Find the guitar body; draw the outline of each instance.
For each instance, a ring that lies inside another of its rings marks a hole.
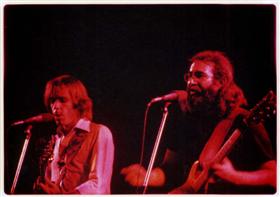
[[[194,162],[192,166],[188,177],[186,183],[186,188],[188,188],[188,193],[196,193],[200,190],[207,180],[209,176],[209,168],[207,167],[202,168],[199,161],[198,160]]]
[[[170,194],[193,194],[198,192],[207,181],[207,180],[209,176],[209,168],[207,167],[202,168],[202,167],[199,161],[198,160],[194,162],[190,170],[189,176],[183,185],[171,191]]]

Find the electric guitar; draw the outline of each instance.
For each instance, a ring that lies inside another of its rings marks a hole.
[[[210,172],[209,172],[211,168],[214,164],[219,163],[227,156],[234,146],[241,135],[241,131],[237,128],[236,128],[231,135],[220,149],[213,158],[210,162],[203,166],[203,170],[199,161],[199,160],[195,161],[192,166],[188,177],[184,184],[170,192],[174,194],[185,193],[197,193],[207,182],[210,176]],[[256,105],[256,106],[249,111],[249,115],[243,119],[242,123],[249,124],[256,124],[262,121],[267,118],[271,117],[276,114],[276,97],[272,90]]]

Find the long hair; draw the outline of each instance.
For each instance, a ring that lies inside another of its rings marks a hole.
[[[238,107],[246,107],[248,104],[244,94],[242,90],[237,84],[233,82],[230,85],[223,96],[223,99],[220,99],[220,107],[222,111],[226,111],[228,112]]]
[[[55,78],[47,82],[45,89],[44,98],[44,104],[48,111],[51,111],[50,106],[52,98],[54,98],[59,90],[62,89],[66,89],[69,93],[71,100],[73,104],[74,108],[78,110],[81,118],[86,118],[90,120],[92,120],[92,101],[89,97],[86,89],[82,82],[74,77],[70,75],[63,75]]]
[[[215,79],[219,81],[222,85],[222,86],[219,93],[219,107],[222,113],[224,113],[232,110],[233,108],[247,105],[247,101],[242,90],[238,87],[234,81],[234,71],[233,66],[229,59],[224,53],[220,51],[215,51],[207,50],[198,53],[193,56],[190,60],[192,62],[197,61],[210,62],[214,64],[214,75]]]

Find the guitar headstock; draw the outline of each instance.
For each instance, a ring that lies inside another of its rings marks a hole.
[[[271,117],[275,115],[276,113],[276,96],[273,91],[269,91],[267,95],[257,104],[250,110],[250,113],[246,120],[249,123],[254,123],[256,124],[265,120],[266,119]]]

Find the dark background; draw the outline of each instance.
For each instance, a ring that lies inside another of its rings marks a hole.
[[[43,95],[45,83],[50,79],[62,74],[71,74],[84,82],[94,103],[94,120],[108,126],[111,130],[114,138],[115,150],[114,174],[112,182],[112,193],[133,193],[134,190],[126,185],[119,174],[121,168],[139,160],[141,140],[145,107],[151,98],[168,93],[172,90],[186,88],[182,77],[186,70],[187,60],[197,52],[208,49],[215,50],[221,50],[227,54],[235,66],[235,78],[238,85],[242,87],[251,107],[267,93],[269,89],[276,90],[276,32],[276,8],[272,5],[5,5],[4,10],[4,62],[4,77],[5,169],[5,192],[9,192],[12,183],[18,160],[24,140],[24,126],[8,127],[14,121],[30,117],[46,111],[43,105]],[[52,134],[50,129],[53,125],[43,124],[34,126],[31,141],[17,186],[16,193],[32,193],[32,185],[36,175],[38,142]],[[154,105],[153,110],[159,113],[150,117],[150,122],[154,127],[149,129],[148,141],[151,145],[160,119],[161,105]],[[270,132],[275,147],[276,141],[274,127]],[[147,158],[150,153],[150,145],[145,152]]]

